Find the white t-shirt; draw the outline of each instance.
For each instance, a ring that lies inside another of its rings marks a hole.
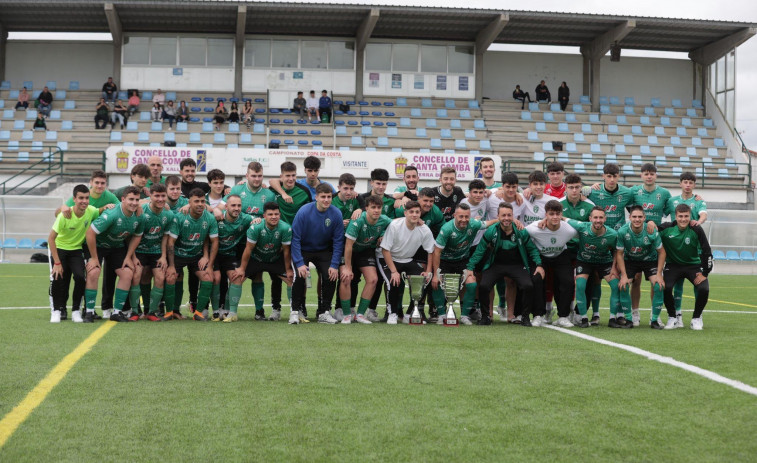
[[[387,250],[391,253],[393,261],[400,263],[410,263],[421,245],[426,252],[431,253],[434,251],[435,241],[431,231],[428,226],[424,225],[417,226],[412,230],[408,229],[405,223],[406,218],[399,218],[393,220],[386,230],[383,238],[380,247]]]
[[[558,198],[544,194],[539,200],[532,196],[527,200],[525,200],[523,204],[524,206],[522,222],[526,225],[539,221],[545,218],[546,214],[545,207],[546,203],[551,200],[560,201]]]
[[[309,98],[306,100],[306,104],[307,108],[319,108],[319,99],[315,97],[311,97],[313,98]]]
[[[566,248],[566,244],[573,238],[577,236],[577,231],[571,226],[565,222],[561,222],[559,230],[553,231],[547,228],[540,229],[537,223],[533,223],[527,226],[526,229],[535,245],[543,257],[555,257],[562,253]]]
[[[502,199],[498,197],[494,194],[491,194],[487,200],[487,217],[489,217],[489,220],[498,218],[498,211],[500,202],[505,202],[511,205],[513,209],[513,219],[522,220],[522,217],[526,204],[525,200],[520,206],[513,202],[509,202]]]
[[[471,220],[475,219],[484,222],[497,217],[489,217],[488,210],[488,203],[487,198],[483,198],[481,202],[478,205],[474,206],[470,203],[469,198],[465,198],[460,202],[470,206]],[[483,228],[478,231],[472,243],[472,247],[476,246],[480,241],[487,228]]]

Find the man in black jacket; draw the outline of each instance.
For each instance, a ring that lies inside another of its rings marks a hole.
[[[544,80],[542,80],[535,90],[535,97],[537,102],[544,102],[551,103],[551,95],[549,90],[546,85]]]
[[[523,90],[521,90],[520,85],[516,85],[515,89],[512,94],[513,98],[514,99],[522,102],[522,109],[524,109],[526,100],[527,98],[529,103],[532,101],[528,92],[523,92]]]

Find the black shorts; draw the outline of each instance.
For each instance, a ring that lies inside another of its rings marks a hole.
[[[214,270],[219,271],[225,274],[227,271],[234,270],[240,266],[240,259],[236,255],[230,256],[218,254],[214,262]]]
[[[456,261],[452,261],[440,260],[440,269],[442,274],[458,274],[462,275],[467,266],[468,261],[464,260]]]
[[[353,253],[351,259],[351,266],[353,270],[358,269],[365,267],[376,267],[377,263],[376,255],[374,249],[368,249],[357,253]],[[340,265],[344,265],[344,256],[342,256]]]
[[[98,247],[97,250],[98,256],[101,261],[104,260],[106,263],[108,268],[114,271],[122,267],[127,253],[127,247],[111,248],[102,248]]]
[[[151,269],[157,267],[157,262],[161,256],[160,254],[156,254],[136,253],[135,255],[144,269]]]
[[[202,257],[202,255],[190,258],[181,257],[177,256],[174,259],[174,264],[177,274],[181,275],[183,272],[183,268],[187,267],[191,274],[195,274],[200,271],[199,262]]]
[[[603,278],[611,274],[613,266],[613,262],[605,263],[589,263],[578,260],[576,263],[576,275],[584,274],[588,274],[590,278],[592,274],[596,272],[599,278]]]
[[[648,281],[651,276],[657,275],[657,261],[642,261],[624,260],[625,267],[627,275],[629,279],[633,279],[638,273],[643,272],[646,280]]]
[[[265,272],[272,276],[278,276],[286,278],[286,270],[283,257],[273,262],[262,262],[251,259],[248,263],[246,270],[246,277],[251,279],[255,277],[259,274]]]

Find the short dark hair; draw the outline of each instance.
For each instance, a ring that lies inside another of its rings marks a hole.
[[[314,156],[309,156],[305,158],[304,163],[304,169],[319,170],[321,167],[321,160]]]
[[[370,176],[371,181],[388,181],[389,179],[389,175],[387,170],[385,169],[378,168],[373,170],[372,169]]]
[[[468,211],[470,211],[470,207],[468,204],[461,202],[456,206],[456,209],[460,209]]]
[[[502,178],[501,178],[503,185],[517,185],[519,184],[518,175],[512,172],[506,172],[502,174]]]
[[[628,208],[629,212],[629,215],[635,211],[640,211],[644,213],[644,208],[640,205],[633,205]]]
[[[78,192],[79,193],[84,193],[89,194],[90,190],[87,186],[82,184],[77,184],[73,189],[73,197],[75,198]]]
[[[564,172],[565,170],[564,165],[560,162],[555,161],[551,163],[547,166],[546,171],[547,173],[554,172]]]
[[[590,214],[595,211],[601,211],[604,215],[605,213],[605,211],[603,207],[599,206],[595,206],[591,209]]]
[[[689,180],[695,182],[696,182],[697,179],[695,174],[691,172],[683,172],[679,177],[679,181]]]
[[[435,198],[435,191],[433,188],[429,187],[424,187],[426,188],[422,188],[419,192],[419,196]]]
[[[151,174],[148,166],[144,164],[137,164],[132,168],[130,176],[135,176],[135,175],[146,178],[150,178]]]
[[[286,161],[281,164],[281,171],[282,173],[287,172],[296,172],[296,166],[293,162],[289,161]]]
[[[131,194],[136,194],[139,198],[141,195],[141,191],[138,187],[134,186],[129,186],[125,188],[124,189],[121,194],[121,199]]]
[[[183,168],[188,166],[197,168],[196,167],[197,165],[194,159],[189,158],[185,158],[180,162],[179,167],[181,171]]]
[[[445,174],[455,174],[456,176],[456,171],[454,167],[448,166],[446,166],[442,168],[440,173],[440,177]]]
[[[262,172],[263,168],[262,164],[256,161],[253,161],[248,164],[247,168],[248,170],[252,170],[254,172]]]
[[[189,193],[188,198],[197,197],[205,198],[205,192],[200,188],[193,188]]]
[[[165,182],[166,185],[174,185],[181,184],[181,179],[179,176],[175,175],[170,175],[166,177]]]
[[[365,200],[365,202],[366,206],[377,205],[382,208],[383,208],[383,200],[381,196],[377,195],[369,195]]]
[[[315,189],[316,195],[327,193],[330,195],[333,195],[333,192],[332,187],[325,183],[319,183],[321,184],[317,185]]]
[[[211,182],[217,180],[225,180],[225,173],[219,169],[213,169],[207,173],[207,178],[209,182]]]
[[[105,171],[101,170],[97,169],[99,170],[94,170],[91,175],[90,179],[101,178],[103,178],[107,180],[107,173],[106,175]]]
[[[150,193],[166,193],[167,191],[166,187],[164,184],[158,183],[154,183],[150,188]]]
[[[504,202],[500,202],[498,206],[498,213],[500,209],[510,209],[512,212],[513,208],[512,205],[509,203],[502,201]]]
[[[581,184],[582,180],[580,176],[576,174],[569,174],[565,177],[564,182],[566,184]]]
[[[486,189],[486,185],[485,184],[482,180],[478,179],[473,179],[469,184],[468,190],[470,191],[476,189],[476,190],[481,189]]]
[[[608,175],[618,175],[620,172],[619,166],[617,164],[613,163],[606,163],[603,169],[603,174]]]
[[[545,211],[548,212],[562,212],[563,208],[562,209],[562,205],[559,201],[555,200],[549,200],[545,205]]]
[[[682,203],[675,207],[675,214],[687,212],[690,213],[691,211],[691,207],[684,203]]]
[[[414,171],[418,172],[418,170],[415,166],[411,165],[409,165],[405,167],[405,172],[410,171]]]
[[[349,185],[355,186],[356,184],[356,179],[353,174],[347,173],[343,173],[345,174],[340,175],[338,183],[340,185],[344,184]]]
[[[529,184],[535,182],[546,183],[548,182],[548,178],[546,174],[542,171],[536,170],[529,174],[528,179]]]
[[[420,206],[419,202],[411,200],[405,204],[404,209],[406,211],[411,209],[420,208]]]
[[[280,208],[277,202],[275,201],[269,201],[264,204],[263,211],[264,213],[269,210],[279,210]]]
[[[493,158],[486,156],[488,157],[484,157],[479,160],[479,165],[484,162],[494,162]]]
[[[655,173],[657,172],[657,168],[655,164],[651,163],[644,163],[646,164],[642,165],[641,170],[642,173],[647,172],[651,172]]]

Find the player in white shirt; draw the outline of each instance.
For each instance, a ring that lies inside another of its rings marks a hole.
[[[421,211],[420,204],[416,201],[409,201],[404,208],[405,218],[396,219],[387,227],[380,246],[384,259],[384,265],[380,269],[383,277],[389,287],[389,309],[391,313],[387,319],[387,324],[397,324],[400,308],[400,304],[404,291],[404,282],[401,274],[430,276],[432,270],[435,241],[431,230],[420,219]],[[421,245],[428,254],[425,264],[413,258]],[[413,308],[411,303],[410,312]]]
[[[316,120],[320,121],[319,100],[316,96],[314,90],[311,90],[309,96],[306,100],[306,105],[308,117],[308,121],[310,122],[313,115],[316,116]]]
[[[479,179],[475,179],[469,183],[468,197],[462,200],[460,204],[467,204],[470,208],[470,220],[478,220],[483,222],[489,220],[488,209],[488,198],[486,198],[486,187],[485,182]],[[471,246],[473,250],[481,239],[486,229],[480,229],[477,233],[475,238]],[[496,219],[496,216],[491,217]]]
[[[529,184],[530,196],[525,202],[525,206],[522,217],[522,222],[527,225],[541,220],[545,218],[545,207],[547,203],[552,200],[558,200],[560,199],[544,194],[544,190],[548,180],[547,175],[540,171],[534,171],[529,176]]]
[[[546,219],[540,223],[536,222],[528,225],[526,229],[540,253],[543,267],[545,271],[552,270],[555,293],[555,298],[557,302],[558,318],[556,325],[562,327],[573,327],[572,323],[568,320],[574,291],[574,281],[571,254],[567,249],[567,243],[577,235],[577,231],[562,220],[562,204],[558,201],[554,200],[548,202],[545,206]],[[547,314],[546,319],[542,316],[546,314],[545,292],[541,291],[535,294],[535,308],[536,313],[531,325],[536,326],[538,321],[541,325],[548,324],[552,314]]]

